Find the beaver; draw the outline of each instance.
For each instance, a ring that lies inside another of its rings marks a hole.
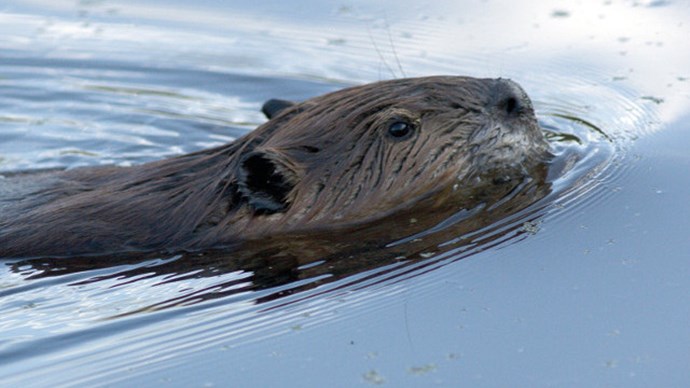
[[[269,120],[241,138],[223,146],[130,167],[90,167],[61,171],[7,174],[0,182],[0,257],[57,257],[121,252],[190,251],[227,246],[246,239],[265,238],[282,231],[322,230],[371,223],[421,202],[468,207],[493,187],[522,181],[533,166],[543,163],[550,156],[549,147],[537,122],[529,97],[517,83],[506,79],[484,79],[456,76],[435,76],[382,81],[340,90],[298,103],[270,99],[262,108]]]

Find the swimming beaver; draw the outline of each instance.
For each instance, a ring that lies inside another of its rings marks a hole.
[[[507,79],[477,79],[452,75],[384,81],[345,89],[295,104],[271,99],[263,109],[270,120],[242,138],[224,146],[131,167],[94,167],[66,171],[8,175],[0,181],[0,257],[63,256],[151,250],[179,251],[221,247],[243,239],[260,237],[283,231],[319,230],[374,221],[422,201],[439,204],[457,203],[459,209],[494,186],[522,180],[530,168],[544,161],[549,155],[548,145],[537,123],[529,98],[517,84]]]

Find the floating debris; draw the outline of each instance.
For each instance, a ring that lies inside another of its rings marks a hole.
[[[652,96],[642,96],[641,99],[650,101],[657,104],[660,104],[664,102],[664,100],[665,99]]]
[[[570,17],[570,12],[565,10],[555,10],[551,12],[551,17],[558,18],[565,18]]]
[[[535,235],[540,229],[540,225],[541,223],[540,221],[536,221],[532,222],[528,221],[522,224],[522,226],[521,230],[529,234]]]
[[[377,371],[373,370],[372,370],[362,375],[363,376],[364,380],[372,384],[380,385],[384,383],[385,383],[385,378],[378,373]]]
[[[435,364],[426,364],[428,365],[419,366],[415,366],[408,368],[408,372],[412,374],[419,375],[423,375],[436,370],[437,368]]]

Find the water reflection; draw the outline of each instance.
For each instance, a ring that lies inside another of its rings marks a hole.
[[[427,325],[416,344],[435,341],[434,335],[461,348],[475,345],[463,367],[439,368],[439,378],[462,382],[496,360],[505,361],[503,371],[528,366],[529,376],[543,376],[538,382],[560,381],[578,369],[573,385],[591,385],[591,381],[630,381],[590,369],[617,343],[583,344],[616,324],[659,326],[657,321],[641,321],[634,310],[655,311],[666,323],[678,318],[677,289],[659,293],[673,277],[659,275],[665,266],[677,269],[682,261],[659,263],[657,246],[627,228],[620,236],[631,245],[625,259],[650,258],[648,267],[638,267],[634,281],[623,282],[609,266],[593,281],[591,271],[610,261],[611,251],[581,263],[581,247],[598,246],[602,234],[616,229],[615,214],[602,210],[624,206],[644,212],[658,205],[646,199],[597,208],[604,196],[612,194],[634,158],[627,154],[630,141],[686,116],[690,102],[687,45],[687,6],[671,1],[611,1],[571,3],[490,1],[474,2],[443,1],[422,5],[412,1],[377,3],[356,0],[337,6],[318,1],[258,3],[196,2],[194,8],[175,2],[155,4],[30,0],[4,5],[0,14],[1,112],[0,167],[4,170],[80,165],[140,163],[229,141],[260,123],[258,107],[266,98],[304,99],[341,86],[399,76],[398,61],[407,75],[450,74],[514,78],[532,95],[542,126],[550,130],[556,157],[536,195],[493,219],[485,206],[470,214],[446,214],[413,231],[407,218],[389,221],[409,234],[390,236],[381,224],[381,239],[361,241],[364,251],[356,249],[363,232],[355,230],[338,235],[282,236],[221,252],[187,253],[179,256],[3,262],[0,289],[2,373],[4,382],[50,381],[104,383],[123,378],[139,366],[151,373],[151,360],[165,360],[173,378],[200,375],[194,366],[181,370],[195,350],[221,382],[220,359],[203,350],[288,333],[297,315],[310,314],[322,322],[343,306],[335,301],[348,290],[358,326],[399,325],[398,317],[382,317],[382,307],[401,301],[390,296],[405,289],[403,280],[418,276],[414,292],[444,280],[443,275],[458,276],[474,269],[466,260],[456,272],[446,264],[538,234],[541,219],[553,238],[527,253],[559,268],[539,278],[532,295],[548,295],[549,305],[530,310],[533,299],[506,298],[505,289],[522,290],[522,283],[488,285],[504,303],[488,321],[479,314],[461,317],[471,326],[474,343],[449,326]],[[617,356],[624,360],[669,355],[657,330],[637,331],[629,325],[619,338]],[[536,356],[525,345],[577,350],[545,372],[544,352]],[[580,229],[577,214],[586,214],[586,222],[603,221],[597,235],[577,235],[565,246],[558,237]],[[339,363],[344,349],[333,351],[330,337],[316,331],[310,333]],[[644,363],[630,361],[635,367],[618,367],[618,375],[644,375]],[[430,296],[420,301],[436,312],[445,309],[448,301]],[[246,347],[235,356],[223,355],[223,363],[249,359],[247,353],[265,351]],[[663,239],[668,235],[646,219],[637,227]],[[490,265],[472,274],[478,284],[492,280]],[[255,358],[254,374],[247,373],[249,380],[264,372],[267,359]],[[394,362],[412,364],[420,360],[399,352]],[[397,337],[376,350],[396,352]],[[486,300],[463,293],[469,303],[484,307]],[[528,327],[521,335],[511,319],[524,319]],[[517,344],[527,350],[518,356],[503,351]],[[527,377],[498,375],[499,385]],[[675,364],[654,367],[661,379]],[[678,166],[660,165],[659,177]],[[407,238],[434,229],[419,241]],[[531,277],[540,263],[521,273]],[[667,330],[671,342],[681,330]],[[585,267],[578,278],[574,262]],[[564,255],[557,261],[543,251]],[[602,326],[581,329],[595,320]],[[667,252],[681,258],[677,247]],[[504,313],[514,303],[515,315]],[[490,337],[501,343],[481,342]],[[646,181],[636,174],[635,184]],[[465,375],[452,375],[464,367]]]
[[[124,256],[94,256],[77,258],[33,259],[12,262],[11,269],[29,280],[60,276],[109,268],[113,270],[71,283],[74,287],[116,280],[117,286],[127,286],[140,281],[155,279],[155,286],[168,285],[193,279],[213,278],[213,282],[200,284],[166,299],[121,314],[128,314],[193,304],[251,291],[273,290],[254,299],[258,304],[317,288],[322,285],[351,278],[328,292],[343,288],[354,288],[362,281],[393,282],[399,277],[417,276],[438,267],[440,262],[453,262],[498,245],[517,241],[535,232],[534,227],[551,202],[551,183],[547,181],[548,165],[539,165],[525,181],[493,186],[476,199],[469,209],[458,210],[452,202],[438,207],[433,198],[371,224],[331,230],[275,235],[256,241],[248,241],[221,251],[187,252],[165,260],[159,260],[157,254],[135,254]],[[315,292],[307,297],[313,297],[321,293]]]

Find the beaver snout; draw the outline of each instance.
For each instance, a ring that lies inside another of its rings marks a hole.
[[[512,80],[499,78],[495,80],[492,90],[491,99],[489,103],[493,108],[505,118],[517,118],[526,113],[531,113],[533,110],[531,101],[521,86]]]

